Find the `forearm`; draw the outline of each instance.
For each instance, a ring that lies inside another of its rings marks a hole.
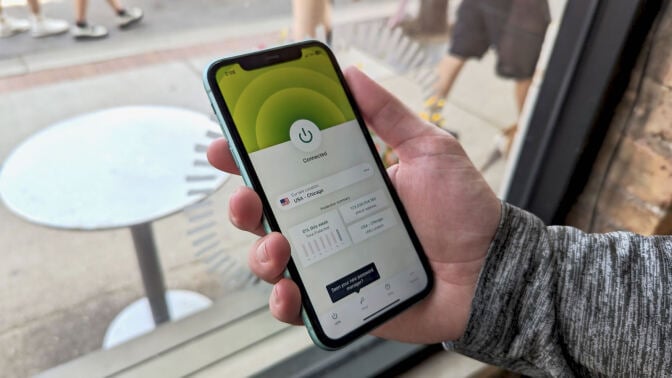
[[[472,357],[530,375],[568,376],[573,374],[655,376],[672,370],[672,238],[646,237],[624,233],[590,235],[569,227],[547,227],[536,217],[512,206],[504,205],[502,219],[480,278],[466,334],[451,346],[456,350]]]

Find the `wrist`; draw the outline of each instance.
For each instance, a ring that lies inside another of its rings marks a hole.
[[[454,342],[445,342],[444,347],[457,350],[461,353],[489,363],[503,365],[509,351],[507,346],[519,337],[521,323],[532,324],[538,316],[535,312],[543,297],[552,295],[547,288],[552,286],[544,261],[550,262],[546,229],[542,221],[532,214],[507,204],[503,204],[501,220],[486,256],[482,271],[479,276],[465,330],[459,339]]]

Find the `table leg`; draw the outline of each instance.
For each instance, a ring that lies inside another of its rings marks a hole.
[[[145,290],[150,306],[155,324],[160,324],[170,320],[167,303],[166,302],[164,280],[150,223],[144,223],[130,227]]]

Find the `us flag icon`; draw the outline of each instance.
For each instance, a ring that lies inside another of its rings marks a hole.
[[[290,204],[290,202],[289,198],[285,197],[280,199],[280,203],[282,206],[286,206]]]

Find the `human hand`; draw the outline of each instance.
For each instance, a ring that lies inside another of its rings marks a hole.
[[[501,203],[473,165],[456,139],[446,132],[423,121],[397,99],[358,70],[350,68],[344,74],[368,126],[395,151],[399,158],[399,163],[390,167],[387,172],[401,199],[428,258],[435,276],[434,289],[425,299],[379,327],[372,333],[377,336],[406,342],[429,343],[458,339],[465,331],[476,286],[490,244],[500,220]],[[257,276],[275,285],[268,304],[272,313],[279,320],[293,324],[301,324],[300,311],[301,301],[299,289],[293,281],[282,276],[290,257],[290,245],[286,238],[277,232],[266,234],[262,225],[262,204],[256,193],[250,188],[241,188],[231,196],[229,203],[230,219],[234,226],[261,236],[251,248],[248,261],[251,269]],[[217,139],[208,148],[208,158],[212,165],[227,172],[239,173],[224,139]]]

